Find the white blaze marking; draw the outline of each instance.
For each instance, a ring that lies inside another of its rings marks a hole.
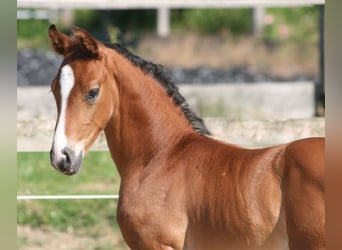
[[[69,95],[74,85],[74,74],[72,68],[68,65],[66,65],[62,67],[61,71],[59,85],[60,83],[61,97],[61,105],[59,117],[54,137],[54,144],[55,158],[56,160],[64,156],[61,152],[62,149],[68,145],[67,139],[65,133],[65,119],[68,100]]]

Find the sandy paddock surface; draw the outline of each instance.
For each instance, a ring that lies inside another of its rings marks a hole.
[[[96,239],[90,237],[84,236],[79,236],[72,232],[64,232],[56,231],[50,228],[33,228],[29,226],[17,225],[17,246],[19,250],[84,250],[105,249],[109,249],[126,250],[130,248],[121,246],[123,245],[121,236],[116,234],[109,228],[103,230],[103,236]],[[120,246],[118,247],[118,243]]]

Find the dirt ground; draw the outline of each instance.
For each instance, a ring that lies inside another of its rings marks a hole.
[[[17,249],[20,250],[92,250],[96,249],[101,250],[113,249],[120,250],[126,250],[130,248],[126,247],[121,236],[113,232],[110,228],[104,229],[103,236],[95,239],[88,236],[79,236],[72,232],[62,232],[54,230],[51,228],[33,228],[29,226],[17,225]]]

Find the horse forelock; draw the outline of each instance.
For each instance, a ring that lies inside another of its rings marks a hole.
[[[192,126],[195,131],[200,134],[206,135],[210,135],[209,131],[204,123],[203,119],[201,118],[192,111],[185,99],[180,93],[178,89],[171,76],[166,72],[165,68],[161,65],[152,63],[152,62],[145,60],[131,52],[117,43],[105,43],[105,46],[114,50],[120,54],[134,65],[142,70],[146,74],[151,76],[164,88],[167,93],[169,97],[171,97],[175,105],[180,107],[186,117]]]
[[[71,38],[69,46],[65,52],[64,57],[67,61],[70,61],[76,59],[80,60],[95,59],[100,59],[99,54],[95,53],[84,46],[84,45],[81,40],[73,35],[71,35],[70,38]]]

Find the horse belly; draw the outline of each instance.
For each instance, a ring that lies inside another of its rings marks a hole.
[[[249,199],[246,195],[247,206],[242,206],[237,210],[232,210],[215,218],[214,222],[216,226],[210,226],[210,220],[199,220],[189,227],[187,232],[185,249],[208,250],[228,250],[232,249],[237,250],[282,250],[289,249],[286,231],[285,219],[283,211],[281,207],[281,193],[279,185],[267,185],[267,188],[263,186],[262,190],[267,190],[267,192],[253,192],[250,194],[253,199]],[[221,230],[216,228],[219,225],[224,225]],[[267,179],[264,175],[264,180]],[[266,185],[261,183],[261,186]],[[257,197],[260,199],[255,199]]]

